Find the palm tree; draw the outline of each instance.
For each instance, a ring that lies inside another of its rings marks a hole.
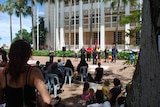
[[[15,12],[17,17],[21,18],[20,19],[20,33],[21,31],[20,35],[20,39],[23,39],[22,34],[22,15],[25,17],[26,16],[30,14],[31,14],[31,7],[29,6],[28,5],[26,0],[20,1],[22,0],[17,0],[19,1],[15,2],[16,8]]]
[[[34,26],[34,20],[35,22],[34,17],[34,12],[33,14],[34,10],[33,9],[36,5],[36,0],[31,0],[31,5],[32,9],[31,10],[33,11],[31,11],[32,25],[32,37],[33,49],[35,49],[36,43],[35,44],[35,39]]]
[[[15,2],[12,0],[8,0],[6,6],[6,8],[10,17],[10,41],[12,44],[12,16],[15,11]]]
[[[7,0],[6,4],[5,5],[1,5],[0,8],[1,6],[1,11],[5,12],[9,12],[8,13],[10,17],[10,41],[12,44],[12,16],[15,11],[15,2],[12,0]]]
[[[71,26],[72,14],[72,0],[70,0],[69,4],[70,8],[69,17],[69,43],[68,48],[70,51],[71,39]]]

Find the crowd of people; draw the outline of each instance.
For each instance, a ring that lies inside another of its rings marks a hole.
[[[51,46],[50,48],[49,53],[49,61],[47,61],[45,66],[40,66],[40,61],[36,61],[36,66],[32,66],[27,63],[27,62],[30,58],[32,54],[32,51],[30,45],[27,41],[23,40],[17,40],[11,45],[8,56],[7,57],[7,53],[2,46],[0,49],[0,54],[2,55],[2,59],[1,64],[6,63],[2,66],[1,67],[5,68],[0,70],[0,78],[1,76],[0,85],[0,95],[4,95],[5,93],[6,100],[5,98],[6,105],[7,107],[16,106],[25,106],[23,105],[35,107],[37,104],[35,103],[37,98],[37,92],[41,97],[42,102],[43,100],[43,105],[44,107],[56,105],[59,102],[60,98],[58,98],[52,99],[48,90],[46,86],[45,80],[45,76],[43,74],[44,71],[47,70],[49,75],[50,74],[56,74],[58,77],[60,84],[60,88],[57,90],[60,92],[64,92],[63,87],[65,79],[64,78],[66,74],[64,68],[68,66],[72,70],[74,75],[72,79],[72,82],[77,79],[78,79],[79,81],[81,72],[80,69],[83,66],[89,67],[87,61],[91,61],[91,58],[93,58],[93,64],[97,64],[97,66],[94,73],[94,79],[90,73],[87,74],[88,76],[85,81],[81,98],[86,101],[86,106],[89,107],[102,105],[105,107],[114,107],[116,103],[118,97],[119,97],[123,96],[122,91],[120,87],[120,80],[116,78],[114,80],[114,87],[108,91],[109,81],[105,80],[104,85],[101,90],[95,90],[91,88],[89,82],[101,83],[101,81],[103,77],[104,71],[103,67],[101,67],[101,56],[103,51],[105,56],[105,61],[103,62],[108,62],[109,49],[106,47],[104,51],[101,50],[99,46],[95,47],[93,47],[93,50],[89,45],[86,49],[83,47],[79,50],[80,49],[76,48],[75,53],[75,59],[78,59],[79,51],[80,53],[80,61],[78,65],[76,66],[73,65],[71,60],[69,59],[66,60],[66,63],[62,63],[60,58],[56,61],[54,61],[54,52]],[[113,46],[112,53],[112,58],[111,62],[116,62],[116,55],[118,51],[115,46],[114,48]],[[9,99],[12,98],[18,99],[18,103],[14,100]],[[0,96],[0,103],[2,100],[3,96]],[[1,90],[6,90],[4,91]],[[12,93],[9,92],[14,92]],[[32,93],[30,94],[27,93]]]
[[[91,61],[91,57],[92,58],[93,64],[98,64],[96,63],[101,62],[101,57],[104,52],[104,62],[107,62],[108,63],[110,59],[111,61],[112,62],[116,62],[118,52],[118,48],[117,50],[116,46],[113,46],[111,50],[111,55],[109,58],[109,50],[107,46],[106,46],[104,50],[101,50],[99,46],[94,46],[93,49],[90,45],[86,48],[83,46],[79,51],[77,47],[76,48],[74,51],[75,53],[75,59],[78,59],[78,55],[80,54],[80,58],[85,58],[88,60],[86,61]]]
[[[83,90],[82,93],[81,98],[86,101],[85,106],[88,107],[125,107],[126,96],[125,92],[122,88],[122,87],[121,83],[122,84],[118,78],[114,78],[113,81],[114,86],[113,87],[109,89],[109,80],[105,80],[104,84],[101,89],[98,89],[94,90],[94,89],[90,87],[90,83],[89,82],[85,82],[83,86]]]

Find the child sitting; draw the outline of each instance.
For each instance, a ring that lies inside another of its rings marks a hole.
[[[86,101],[89,101],[90,99],[90,91],[89,93],[90,86],[88,82],[85,82],[83,88],[83,94],[81,96],[82,99]]]
[[[102,91],[104,95],[104,99],[105,101],[109,99],[107,99],[108,97],[108,90],[109,84],[109,80],[105,80],[104,84],[102,88]]]

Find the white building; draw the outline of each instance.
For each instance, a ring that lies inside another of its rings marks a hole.
[[[120,49],[138,49],[138,47],[133,46],[139,43],[139,35],[135,35],[137,36],[137,38],[131,39],[130,38],[125,36],[126,31],[128,33],[130,28],[133,28],[139,25],[138,23],[132,23],[124,25],[118,25],[118,36],[116,40],[116,33],[115,31],[117,23],[117,8],[113,9],[110,8],[110,6],[111,2],[104,3],[103,0],[94,0],[93,4],[92,6],[91,0],[72,0],[72,6],[70,9],[69,2],[64,2],[64,0],[55,0],[55,2],[53,3],[46,3],[45,6],[45,25],[50,33],[48,33],[46,43],[49,47],[51,45],[53,46],[55,50],[62,50],[62,47],[66,47],[68,49],[70,45],[70,49],[75,49],[75,47],[78,47],[79,49],[83,46],[87,47],[89,45],[91,40],[93,47],[95,45],[95,41],[98,40],[98,43],[103,51],[106,45],[111,49],[113,44],[117,41],[117,48]],[[122,14],[129,15],[131,11],[136,10],[140,10],[140,6],[130,6],[129,2],[125,7],[121,1],[120,6],[120,14]],[[93,5],[92,24],[92,34],[90,33],[91,29],[90,27],[91,21],[91,8]],[[69,20],[70,14],[70,10],[72,10],[71,17],[71,21]],[[69,29],[69,21],[71,25],[71,29]],[[138,3],[141,3],[141,0],[137,0]],[[69,34],[69,31],[71,31],[71,34]]]

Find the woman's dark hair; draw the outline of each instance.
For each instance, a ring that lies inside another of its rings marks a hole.
[[[72,64],[71,60],[69,59],[67,59],[65,66],[71,66]]]
[[[113,82],[115,86],[121,85],[120,84],[120,80],[118,78],[114,78]]]
[[[85,82],[83,87],[83,91],[88,90],[90,88],[90,84],[87,82]]]
[[[104,103],[104,95],[102,91],[103,90],[98,90],[97,89],[96,94],[97,103]]]
[[[53,62],[51,66],[51,69],[55,69],[58,68],[58,63],[57,62]]]
[[[9,58],[9,63],[7,68],[7,72],[11,75],[11,80],[17,81],[17,80],[22,72],[24,72],[24,69],[25,71],[27,65],[27,61],[28,61],[32,54],[31,46],[30,45],[27,41],[23,40],[18,40],[14,42],[13,42],[10,48],[8,56]]]

